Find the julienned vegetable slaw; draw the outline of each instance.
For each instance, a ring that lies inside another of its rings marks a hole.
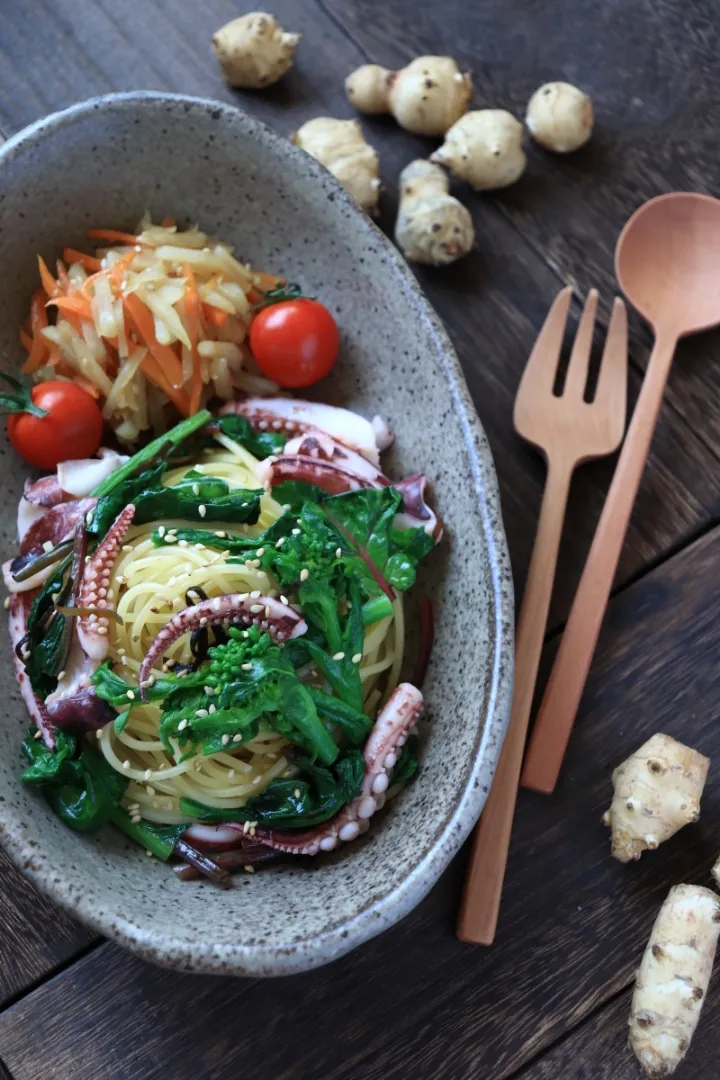
[[[104,419],[122,443],[133,446],[148,431],[159,434],[180,417],[192,416],[211,399],[230,400],[238,393],[272,393],[279,386],[305,386],[325,375],[337,357],[338,335],[333,317],[319,302],[301,297],[299,288],[236,260],[230,247],[193,227],[180,231],[172,218],[154,226],[146,215],[134,234],[111,229],[91,229],[87,235],[97,247],[94,255],[66,247],[53,275],[42,257],[38,257],[40,285],[31,298],[29,314],[19,334],[28,357],[20,370],[38,383],[54,380],[70,380],[98,401]],[[267,379],[254,361],[247,338],[253,329],[262,366],[271,374]],[[289,304],[285,315],[267,312],[268,304],[284,305]],[[287,335],[288,320],[292,323],[290,341]],[[258,328],[252,327],[257,312]]]
[[[179,877],[205,876],[227,885],[229,869],[281,855],[316,855],[359,837],[383,802],[413,776],[418,764],[411,735],[424,704],[420,689],[400,680],[404,649],[403,594],[414,584],[418,565],[438,542],[443,528],[424,499],[424,476],[411,476],[393,485],[379,469],[379,453],[393,438],[377,417],[372,423],[349,411],[288,398],[255,397],[230,402],[217,418],[201,410],[127,460],[114,454],[60,466],[57,474],[27,485],[19,512],[20,554],[2,567],[10,597],[10,624],[20,688],[35,725],[23,744],[26,783],[37,787],[67,826],[89,832],[111,821],[156,858],[173,859]]]

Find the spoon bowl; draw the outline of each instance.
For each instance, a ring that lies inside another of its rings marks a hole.
[[[720,324],[720,200],[703,194],[679,192],[655,197],[637,210],[627,222],[618,240],[615,258],[616,272],[621,288],[629,300],[655,330],[672,327],[676,339]]]

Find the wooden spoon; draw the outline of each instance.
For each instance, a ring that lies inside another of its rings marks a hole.
[[[720,324],[720,201],[708,196],[691,193],[671,193],[650,200],[631,217],[619,237],[616,250],[616,272],[622,290],[655,331],[655,343],[636,406],[533,731],[521,781],[524,787],[547,794],[553,792],[587,677],[636,495],[647,458],[678,339]]]

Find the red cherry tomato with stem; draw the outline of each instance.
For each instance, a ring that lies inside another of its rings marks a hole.
[[[59,380],[37,384],[29,390],[18,381],[4,374],[13,391],[0,391],[0,407],[4,407],[12,413],[8,420],[8,437],[14,449],[29,464],[41,469],[53,470],[62,460],[88,458],[96,453],[101,441],[103,432],[103,417],[97,402],[84,390],[73,383]]]
[[[278,302],[262,309],[254,316],[250,331],[250,348],[259,367],[271,379],[286,388],[300,388],[309,386],[328,374],[337,359],[339,348],[339,332],[333,315],[318,301],[306,298],[297,298]]]

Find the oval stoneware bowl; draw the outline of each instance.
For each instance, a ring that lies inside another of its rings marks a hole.
[[[11,139],[0,152],[0,267],[0,350],[14,368],[20,359],[16,336],[36,280],[36,253],[55,259],[64,245],[80,247],[89,226],[132,228],[147,208],[156,220],[170,214],[231,242],[244,259],[297,281],[336,311],[344,342],[341,361],[319,392],[327,401],[386,416],[398,439],[386,466],[391,475],[423,470],[430,477],[433,499],[446,524],[446,543],[427,561],[420,579],[435,603],[436,641],[424,687],[427,704],[421,774],[415,783],[374,820],[368,836],[307,868],[287,864],[251,875],[237,874],[232,891],[184,882],[111,829],[92,836],[74,834],[55,818],[41,797],[20,783],[20,741],[28,725],[8,659],[1,670],[5,707],[0,722],[0,838],[16,864],[57,902],[99,931],[153,961],[190,970],[258,975],[296,972],[332,960],[400,919],[424,896],[467,836],[483,805],[508,718],[512,677],[512,588],[492,459],[449,340],[400,256],[330,176],[307,156],[248,115],[217,103],[159,94],[129,94],[93,100],[38,122]],[[15,507],[27,472],[1,434],[3,559],[15,549]],[[8,637],[3,625],[2,657],[8,657]]]

